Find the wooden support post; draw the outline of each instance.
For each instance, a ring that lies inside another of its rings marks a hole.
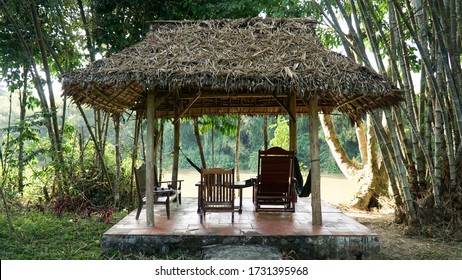
[[[289,150],[295,152],[295,155],[297,155],[297,119],[296,100],[297,96],[295,92],[293,91],[289,93],[289,103],[288,101],[289,116],[293,116],[289,118]],[[294,203],[298,201],[297,193],[293,192],[292,196],[292,200]]]
[[[317,226],[321,226],[322,224],[321,195],[320,194],[320,160],[319,137],[318,132],[319,128],[318,105],[318,101],[316,97],[309,100],[309,125],[310,147],[311,171],[311,194],[312,216],[312,225]]]
[[[268,148],[268,142],[269,144],[268,137],[268,115],[265,115],[263,116],[264,120],[264,150],[267,150]]]
[[[154,220],[154,201],[153,190],[152,186],[154,186],[155,182],[155,158],[156,160],[155,151],[154,122],[155,114],[155,101],[156,97],[154,92],[149,91],[147,94],[147,123],[146,158],[146,219],[148,227],[152,227],[155,225]]]
[[[194,100],[190,102],[186,109],[181,106],[179,94],[179,89],[175,88],[173,91],[175,100],[174,109],[175,116],[174,123],[174,134],[173,153],[174,151],[173,157],[172,178],[172,182],[173,180],[176,188],[176,182],[178,179],[179,163],[180,141],[180,133],[181,117],[192,104],[203,94],[199,92]]]
[[[180,128],[181,122],[179,119],[178,121],[174,123],[174,151],[173,160],[172,177],[172,181],[174,181],[178,180],[179,162],[180,142]],[[176,183],[177,182],[173,183],[176,184]]]

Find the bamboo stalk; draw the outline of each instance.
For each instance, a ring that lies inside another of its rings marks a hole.
[[[416,213],[413,202],[412,194],[411,194],[407,178],[405,166],[400,153],[399,152],[400,150],[398,140],[396,133],[393,128],[393,124],[390,110],[386,108],[385,113],[387,124],[390,129],[389,130],[391,138],[391,142],[393,147],[394,153],[393,157],[395,162],[398,169],[398,173],[401,183],[402,191],[406,205],[406,210],[409,220],[410,224],[413,224],[417,222],[417,218]]]

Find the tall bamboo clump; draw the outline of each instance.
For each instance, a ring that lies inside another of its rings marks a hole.
[[[426,233],[433,234],[435,228],[443,229],[459,240],[462,236],[462,74],[461,62],[462,30],[462,2],[453,0],[447,1],[411,1],[405,10],[399,0],[386,0],[379,4],[388,4],[387,9],[383,10],[369,1],[360,0],[347,2],[337,1],[332,6],[326,1],[328,8],[324,16],[341,36],[345,48],[352,58],[360,60],[370,64],[363,41],[368,41],[380,73],[388,76],[406,93],[406,103],[397,109],[387,110],[375,116],[375,128],[383,142],[380,148],[390,174],[396,174],[400,200],[395,200],[397,207],[406,209],[406,220],[412,220],[412,208],[415,208],[415,224],[425,225]],[[412,47],[416,48],[421,59],[417,67],[420,72],[420,80],[415,78],[411,57],[414,55]],[[349,36],[344,35],[336,19],[336,12],[342,13],[349,28]],[[389,58],[387,68],[385,67],[382,52]],[[346,6],[353,12],[350,16],[346,11]],[[383,127],[381,118],[385,118],[387,124]],[[354,23],[358,23],[363,31],[359,31]],[[388,14],[387,18],[383,16],[384,12]]]

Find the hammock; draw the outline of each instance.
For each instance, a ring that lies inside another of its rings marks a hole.
[[[297,195],[300,197],[307,197],[310,195],[311,191],[311,167],[310,169],[305,184],[303,184],[303,177],[301,173],[299,163],[297,157],[294,157],[294,176],[296,179],[296,184],[295,184]]]
[[[196,169],[197,172],[201,173],[201,168],[196,165],[192,160],[188,158],[182,150],[179,151],[181,151],[183,155],[191,166],[195,169]]]

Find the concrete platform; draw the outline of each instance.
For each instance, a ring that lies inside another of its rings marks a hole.
[[[182,204],[178,208],[175,204],[171,204],[171,220],[167,219],[165,210],[163,206],[155,206],[155,227],[147,227],[145,211],[142,212],[139,220],[135,220],[135,211],[131,213],[105,233],[102,240],[101,251],[105,253],[118,250],[128,253],[159,254],[167,254],[178,253],[200,259],[204,257],[204,252],[212,247],[224,245],[238,246],[242,245],[263,246],[272,247],[279,251],[283,258],[292,259],[375,259],[379,252],[379,237],[367,228],[328,203],[322,202],[323,226],[311,226],[311,198],[299,198],[295,213],[255,213],[251,199],[244,197],[242,214],[235,212],[235,222],[231,224],[231,213],[207,213],[204,223],[200,224],[200,219],[197,213],[197,198],[183,198]]]

